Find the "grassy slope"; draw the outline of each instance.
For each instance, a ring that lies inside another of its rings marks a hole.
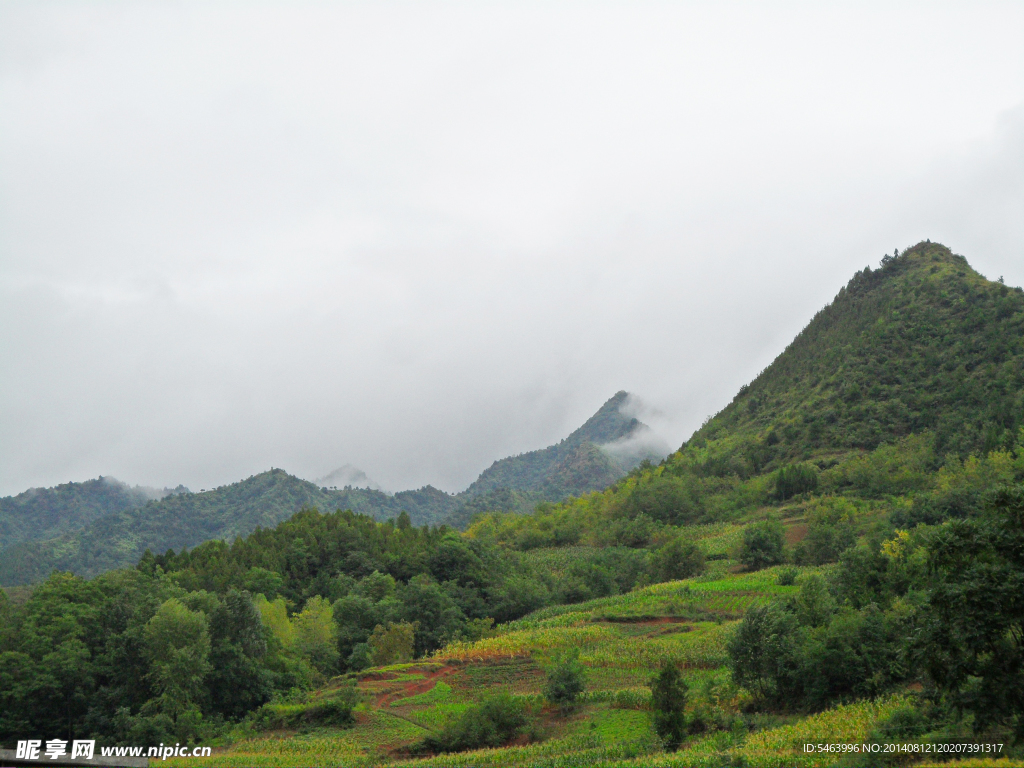
[[[357,678],[362,699],[353,727],[237,734],[235,743],[218,749],[212,761],[169,760],[167,765],[270,766],[363,766],[387,764],[410,766],[688,766],[741,764],[756,767],[828,765],[827,756],[807,756],[801,750],[805,741],[862,743],[875,722],[889,715],[902,701],[899,695],[843,706],[808,717],[762,717],[759,728],[748,734],[720,733],[689,738],[679,753],[665,754],[651,735],[647,683],[652,671],[668,658],[679,660],[692,690],[723,676],[726,639],[747,606],[800,589],[777,585],[777,568],[750,574],[734,573],[733,561],[717,561],[713,570],[698,579],[654,585],[634,592],[578,605],[546,609],[504,627],[496,637],[451,645],[427,661],[363,671]],[[540,740],[510,747],[408,760],[403,751],[485,695],[505,690],[535,699]],[[542,705],[543,663],[552,653],[577,648],[589,673],[584,705],[567,718]],[[313,699],[330,698],[332,686],[312,694]],[[722,706],[735,709],[742,701],[733,699]]]

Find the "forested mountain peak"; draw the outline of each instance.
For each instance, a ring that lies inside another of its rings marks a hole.
[[[636,430],[645,426],[636,418],[628,414],[628,402],[631,395],[625,391],[619,391],[601,406],[598,411],[581,426],[561,442],[575,446],[585,441],[598,445],[609,443],[632,435]]]
[[[738,394],[728,406],[693,435],[687,445],[698,447],[713,440],[724,455],[759,472],[765,462],[796,460],[863,449],[926,430],[934,430],[937,454],[978,452],[1011,442],[1020,424],[1024,383],[1024,292],[986,279],[971,268],[965,259],[937,243],[923,242],[898,255],[884,257],[878,269],[865,268],[854,276],[829,305],[822,309],[776,360]]]
[[[84,482],[70,482],[48,488],[32,488],[17,495],[0,498],[0,550],[31,539],[55,537],[79,528],[105,515],[141,506],[148,501],[176,493],[187,492],[183,485],[176,489],[160,489],[137,486],[132,487],[114,478],[101,476]]]
[[[556,445],[495,461],[467,490],[466,494],[476,496],[500,489],[540,494],[543,499],[552,500],[603,488],[638,464],[644,458],[653,458],[657,453],[640,446],[637,450],[618,454],[608,453],[600,448],[635,436],[650,429],[628,412],[629,393],[621,390],[603,404],[584,424]]]

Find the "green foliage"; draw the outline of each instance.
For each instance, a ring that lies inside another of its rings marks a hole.
[[[1014,729],[1018,739],[1024,738],[1024,486],[1000,489],[993,495],[988,513],[981,519],[949,522],[940,528],[930,546],[929,565],[937,580],[929,598],[925,639],[921,650],[930,675],[941,692],[955,707],[972,713],[978,730],[1003,724]]]
[[[243,481],[202,493],[181,493],[148,503],[106,513],[56,539],[23,543],[8,550],[0,561],[0,585],[38,583],[53,570],[69,570],[87,577],[138,562],[147,550],[158,552],[194,547],[210,540],[232,541],[257,529],[285,521],[304,508],[345,509],[364,510],[382,518],[397,517],[404,507],[417,523],[433,522],[453,510],[459,504],[452,496],[428,487],[391,496],[372,490],[331,491],[274,469]],[[223,584],[206,583],[200,587],[223,589]],[[234,586],[245,587],[239,580]]]
[[[741,551],[739,557],[741,563],[748,568],[757,570],[784,562],[785,558],[785,534],[782,524],[776,519],[769,519],[751,525],[744,529]]]
[[[777,584],[780,586],[791,586],[795,585],[797,577],[799,573],[798,569],[794,568],[785,568],[787,569],[780,570],[777,577]]]
[[[670,751],[677,750],[686,734],[686,718],[685,711],[688,688],[674,660],[670,660],[665,662],[656,678],[651,681],[651,696],[654,729]]]
[[[203,692],[204,679],[210,670],[209,658],[210,646],[207,616],[201,612],[189,610],[179,599],[172,598],[163,603],[144,628],[143,635],[145,652],[151,664],[149,678],[159,696],[158,705],[161,711],[174,716],[190,708]]]
[[[345,686],[332,692],[329,698],[320,698],[313,701],[297,704],[266,704],[255,714],[254,725],[261,730],[302,727],[314,725],[343,726],[353,723],[352,711],[358,702],[359,695],[353,686]]]
[[[376,625],[367,642],[370,653],[370,663],[374,666],[384,666],[398,662],[411,660],[414,652],[414,645],[415,629],[413,624],[406,622],[390,623],[386,626]]]
[[[302,612],[295,616],[293,623],[294,635],[294,647],[297,653],[315,669],[326,676],[336,671],[339,654],[337,642],[337,627],[333,619],[332,608],[328,601],[317,595],[308,600]]]
[[[557,655],[546,671],[546,682],[544,690],[544,695],[547,701],[561,710],[564,715],[574,710],[581,695],[585,690],[586,676],[585,670],[579,660],[579,651]]]
[[[737,684],[748,689],[761,701],[781,701],[789,698],[800,689],[798,651],[796,633],[798,626],[795,616],[781,608],[777,603],[751,607],[728,645],[728,650],[732,675]]]
[[[522,699],[507,693],[500,693],[484,699],[481,703],[468,708],[458,717],[446,725],[437,736],[428,736],[422,743],[420,750],[432,752],[456,752],[489,747],[497,747],[507,743],[523,732],[528,723],[527,707]]]
[[[818,473],[812,466],[805,464],[790,464],[780,468],[775,475],[775,498],[780,501],[785,501],[795,496],[817,490],[818,486]]]
[[[0,551],[20,543],[54,538],[80,529],[103,516],[140,507],[152,499],[186,490],[181,488],[174,491],[137,487],[133,488],[112,478],[102,477],[80,483],[72,482],[49,488],[34,488],[12,497],[0,497]]]
[[[658,581],[668,581],[688,578],[698,575],[704,571],[705,563],[704,553],[695,542],[687,540],[680,536],[670,541],[659,549],[652,555],[651,568]]]

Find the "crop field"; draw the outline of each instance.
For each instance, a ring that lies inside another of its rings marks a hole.
[[[565,768],[601,765],[626,767],[746,765],[755,768],[828,766],[836,761],[800,751],[805,741],[862,742],[875,725],[905,701],[899,696],[853,703],[800,719],[792,716],[765,723],[751,733],[718,732],[689,738],[677,753],[665,753],[652,731],[649,682],[665,659],[676,660],[692,690],[725,675],[726,646],[745,609],[760,602],[797,592],[800,586],[779,586],[779,567],[740,575],[722,569],[695,579],[652,585],[632,592],[573,605],[547,608],[499,628],[497,635],[476,642],[453,642],[427,660],[366,670],[354,677],[361,700],[349,727],[248,733],[206,760],[168,759],[167,766],[262,766],[400,766],[429,768],[507,766]],[[504,692],[526,697],[535,720],[530,734],[503,748],[417,757],[409,749],[428,735],[435,734],[485,695]],[[565,716],[544,703],[545,666],[554,654],[575,649],[587,672],[587,687],[578,710]],[[976,760],[943,763],[947,766],[1008,768],[1010,761]],[[732,536],[731,526],[708,526],[708,538]],[[555,553],[541,551],[532,556],[556,559]],[[801,576],[816,569],[798,568],[797,585]]]

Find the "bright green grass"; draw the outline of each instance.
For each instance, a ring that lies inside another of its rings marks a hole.
[[[437,683],[433,688],[426,692],[392,701],[390,706],[394,707],[405,706],[424,706],[442,703],[448,703],[452,701],[456,698],[453,694],[451,687],[442,681]]]

